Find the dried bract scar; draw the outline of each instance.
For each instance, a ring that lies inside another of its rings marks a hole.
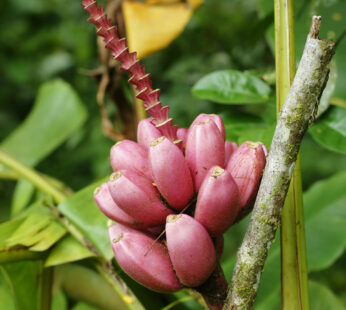
[[[148,153],[145,147],[134,142],[129,140],[124,140],[117,143],[111,148],[110,153],[110,159],[113,170],[115,171],[123,169],[129,169],[134,170],[143,174],[149,179],[151,179],[151,174],[148,161]]]
[[[149,180],[139,173],[131,170],[121,170],[113,173],[108,184],[109,190],[112,197],[116,204],[125,212],[137,220],[147,225],[154,226],[164,223],[167,215],[174,213],[161,202],[159,193]]]
[[[191,199],[194,193],[193,181],[187,164],[181,149],[176,146],[173,142],[164,137],[161,137],[151,142],[149,150],[149,161],[152,174],[155,183],[159,191],[171,207],[177,210],[182,210],[188,203]]]
[[[223,233],[228,229],[235,219],[239,211],[240,205],[240,197],[238,187],[230,173],[220,167],[216,166],[210,169],[203,182],[197,197],[196,209],[194,217],[198,221],[205,227],[212,236],[216,236]]]
[[[122,269],[131,277],[138,282],[150,289],[160,292],[174,292],[180,290],[182,287],[177,278],[173,270],[172,264],[169,257],[167,249],[163,243],[159,241],[155,241],[155,239],[143,232],[135,230],[120,224],[115,224],[109,228],[109,236],[115,258]]]
[[[167,217],[166,226],[166,234],[168,251],[175,271],[181,283],[190,287],[195,287],[201,285],[210,275],[214,269],[216,264],[216,255],[213,243],[206,229],[197,221],[193,218],[185,214],[178,215],[171,215]]]
[[[220,166],[224,166],[225,151],[224,140],[215,122],[208,118],[202,122],[198,122],[190,127],[187,139],[185,154],[186,160],[189,166],[193,178],[196,192],[198,191],[205,176],[211,167],[216,165]]]

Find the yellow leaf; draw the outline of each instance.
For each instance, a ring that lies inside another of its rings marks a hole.
[[[126,28],[127,39],[130,51],[137,51],[137,58],[142,58],[169,45],[184,29],[190,18],[195,8],[199,6],[202,0],[191,0],[186,2],[182,2],[178,0],[148,0],[144,2],[128,1],[123,2],[122,7]]]

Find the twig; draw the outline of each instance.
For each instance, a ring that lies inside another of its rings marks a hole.
[[[256,296],[260,278],[269,249],[275,237],[275,233],[280,223],[281,211],[289,185],[301,141],[312,119],[328,77],[328,65],[334,53],[334,43],[318,39],[318,35],[321,18],[314,15],[310,32],[306,42],[304,52],[293,83],[279,117],[263,177],[248,228],[241,246],[239,250],[235,267],[224,309],[251,309]]]

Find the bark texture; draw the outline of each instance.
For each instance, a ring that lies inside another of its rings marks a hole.
[[[301,141],[316,112],[320,98],[328,78],[329,71],[328,66],[335,49],[334,43],[318,39],[321,17],[314,16],[310,32],[308,36],[302,58],[292,85],[278,120],[263,177],[247,231],[242,244],[238,252],[237,259],[224,309],[251,309],[256,296],[260,278],[269,249],[275,237],[276,230],[280,224],[280,218],[281,212],[294,168]]]

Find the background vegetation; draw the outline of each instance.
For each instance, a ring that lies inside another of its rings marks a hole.
[[[106,219],[92,202],[92,192],[96,185],[80,190],[110,174],[109,151],[113,141],[103,135],[96,101],[97,83],[90,76],[89,71],[99,67],[98,54],[94,30],[86,21],[87,16],[78,1],[56,0],[11,0],[0,4],[0,148],[17,160],[54,179],[51,183],[69,194],[77,193],[58,206],[58,210],[69,219],[106,259],[112,257],[106,231]],[[273,24],[273,1],[261,0],[205,0],[195,13],[183,33],[167,48],[144,59],[148,72],[152,73],[154,86],[161,89],[163,103],[170,106],[175,123],[187,127],[198,113],[220,113],[225,121],[228,138],[239,143],[248,140],[261,140],[269,147],[275,121],[275,90]],[[0,275],[0,309],[44,309],[46,280],[45,268],[54,273],[53,309],[114,309],[117,298],[111,288],[95,271],[93,253],[81,247],[51,212],[54,203],[48,194],[15,172],[0,164],[0,224]],[[346,39],[339,41],[328,87],[317,119],[304,140],[301,152],[310,287],[312,309],[345,309],[346,305],[346,189]],[[345,32],[346,4],[344,0],[310,0],[297,2],[295,18],[297,60],[301,55],[312,13],[323,15],[321,37],[335,40],[340,39]],[[280,304],[280,248],[278,239],[271,250],[260,287],[255,309],[278,309]],[[133,289],[142,303],[150,309],[159,309],[181,298],[185,298],[176,309],[199,309],[200,305],[184,292],[170,295],[152,293],[134,283],[119,271]],[[246,227],[246,220],[234,226],[227,234],[222,264],[229,280],[236,251]],[[244,72],[259,80],[258,87],[246,80],[237,94],[235,85],[231,94],[226,91],[230,85],[224,75],[244,77]],[[17,248],[25,249],[28,260],[9,263],[6,255]],[[107,96],[106,100],[109,116],[116,114],[116,109]],[[125,81],[122,85],[124,93],[131,93]],[[206,75],[219,70],[237,70],[211,75]]]

